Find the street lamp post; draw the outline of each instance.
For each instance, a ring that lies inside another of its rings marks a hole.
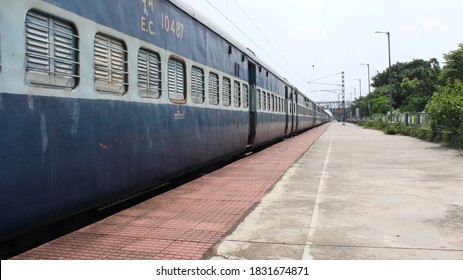
[[[390,108],[390,121],[392,124],[392,75],[391,70],[392,72],[391,65],[391,61],[390,42],[390,32],[383,32],[378,31],[374,32],[377,33],[386,34],[388,38],[388,45],[389,63],[389,90]]]
[[[370,82],[371,84],[370,79],[370,65],[368,64],[362,64],[364,63],[360,64],[363,65],[367,66],[368,70],[368,106],[369,116],[371,120],[371,112],[370,97],[371,99],[370,94]]]

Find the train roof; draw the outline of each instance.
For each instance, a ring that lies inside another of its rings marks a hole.
[[[192,6],[191,2],[184,0],[169,0],[169,1],[200,22],[226,40],[245,54],[252,59],[252,60],[266,69],[281,80],[296,89],[294,85],[290,84],[288,80],[279,74],[271,67],[265,62],[257,56],[256,56],[254,52],[248,48],[231,35],[225,31],[211,18],[206,15],[199,10]],[[307,98],[309,98],[301,92],[299,92]]]

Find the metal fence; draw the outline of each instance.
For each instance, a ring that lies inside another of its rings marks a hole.
[[[393,123],[400,123],[405,125],[406,126],[427,127],[431,128],[431,116],[427,114],[421,113],[393,113],[392,120]],[[373,116],[373,120],[378,119],[382,119],[380,120],[384,123],[388,123],[390,119],[390,115],[383,115],[381,116]]]

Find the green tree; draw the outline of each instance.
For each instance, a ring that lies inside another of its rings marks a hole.
[[[435,91],[438,83],[441,70],[438,61],[434,58],[428,60],[416,59],[410,62],[403,63],[399,62],[391,66],[392,74],[392,87],[393,91],[392,95],[393,107],[402,111],[418,112],[423,111],[427,102]],[[371,84],[376,88],[389,87],[389,68],[384,71],[379,73],[372,78],[373,83]],[[389,90],[382,94],[389,96]]]
[[[352,114],[355,114],[357,108],[360,108],[360,113],[362,117],[369,116],[369,111],[371,111],[371,115],[383,114],[387,114],[389,111],[389,97],[382,93],[389,91],[387,87],[382,87],[374,92],[376,93],[371,93],[370,95],[361,97],[352,102],[351,106],[351,110]]]
[[[388,113],[390,107],[389,104],[389,97],[384,95],[380,95],[380,96],[373,97],[370,102],[371,102],[371,109],[372,115],[378,114],[382,114],[383,115]]]
[[[442,70],[442,74],[441,79],[444,84],[449,81],[458,80],[463,82],[463,44],[460,43],[458,49],[443,55],[446,61],[445,65]]]
[[[402,81],[401,86],[401,91],[407,94],[404,102],[400,109],[401,111],[406,112],[422,112],[432,95],[430,91],[423,90],[424,85],[422,81],[417,78],[411,80],[406,76]],[[429,85],[430,88],[434,88],[434,86]]]
[[[463,133],[463,83],[456,79],[454,82],[450,82],[445,86],[441,86],[433,96],[431,100],[426,107],[426,112],[432,116],[433,125],[442,126],[452,132]]]

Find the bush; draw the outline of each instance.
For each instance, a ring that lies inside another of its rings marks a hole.
[[[459,134],[454,133],[450,134],[449,133],[448,142],[449,143],[446,143],[447,146],[452,148],[463,149],[463,134]]]
[[[384,133],[388,134],[389,135],[395,135],[400,133],[400,124],[391,124],[387,126],[384,129]]]
[[[432,126],[440,126],[453,133],[462,134],[463,130],[463,83],[456,79],[453,83],[449,83],[443,87],[439,87],[438,91],[433,96],[431,100],[426,107],[426,112],[432,116]]]

